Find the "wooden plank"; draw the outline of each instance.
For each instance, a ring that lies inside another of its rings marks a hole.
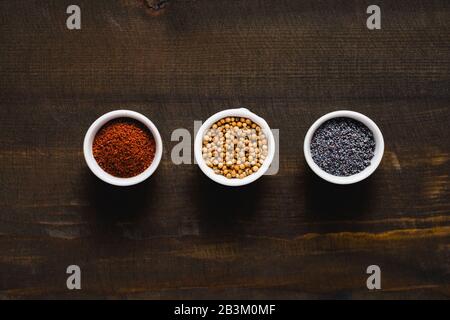
[[[0,75],[0,186],[0,298],[277,298],[450,298],[449,122],[450,8],[448,1],[381,1],[383,30],[370,32],[365,26],[365,3],[353,1],[266,1],[170,1],[157,11],[143,1],[114,1],[78,1],[82,9],[82,31],[68,31],[65,27],[65,2],[31,3],[24,1],[1,1],[0,6],[1,31]],[[184,127],[193,134],[194,120],[202,120],[223,108],[246,105],[280,131],[280,172],[275,176],[268,176],[245,188],[227,189],[210,182],[195,165],[174,165],[170,159],[172,131]],[[82,155],[82,140],[89,125],[101,114],[120,107],[136,110],[150,117],[161,131],[165,149],[160,168],[150,180],[136,187],[119,190],[99,182],[88,170]],[[325,113],[344,108],[362,112],[378,122],[386,141],[386,152],[379,170],[368,180],[352,187],[337,187],[318,180],[306,166],[302,151],[303,137],[313,121]],[[76,292],[65,289],[65,268],[70,264],[79,264],[83,271],[83,290]],[[371,264],[381,265],[383,291],[367,291],[365,268]]]

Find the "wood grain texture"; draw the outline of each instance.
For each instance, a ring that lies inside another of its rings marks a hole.
[[[368,31],[365,25],[367,1],[254,1],[138,1],[77,1],[82,10],[82,31],[68,31],[65,26],[67,1],[16,1],[0,1],[0,124],[0,298],[188,298],[360,298],[369,299],[450,298],[450,144],[449,139],[450,3],[445,0],[377,1],[382,10],[382,31]],[[173,165],[170,159],[172,130],[180,127],[193,131],[194,120],[203,120],[223,108],[245,105],[266,119],[272,128],[280,128],[280,170],[276,176],[267,176],[250,186],[230,190],[210,182],[195,165]],[[85,131],[99,115],[117,108],[132,109],[146,114],[160,129],[165,146],[162,163],[150,180],[133,188],[119,189],[104,185],[93,176],[85,165],[81,147]],[[385,135],[386,153],[380,167],[372,177],[356,186],[340,187],[322,182],[306,166],[302,151],[303,137],[315,119],[327,112],[344,108],[360,111],[375,120]],[[382,291],[372,292],[366,289],[366,266],[377,263],[382,269]],[[82,291],[66,290],[66,266],[77,263],[82,269]]]

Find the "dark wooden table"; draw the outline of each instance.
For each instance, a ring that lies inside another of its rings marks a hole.
[[[69,32],[66,27],[68,1],[0,1],[0,124],[0,298],[296,298],[450,298],[450,129],[449,89],[450,85],[450,4],[448,0],[376,1],[382,10],[382,30],[369,31],[366,27],[368,1],[222,1],[202,0],[194,1],[76,0],[82,11],[82,30]],[[245,105],[266,119],[272,128],[280,129],[280,170],[276,176],[267,176],[247,187],[228,189],[209,181],[195,165],[174,165],[171,161],[172,131],[183,127],[193,133],[194,120],[203,120],[221,109]],[[104,184],[92,175],[84,161],[81,144],[88,126],[104,112],[121,108],[133,109],[147,115],[161,130],[165,148],[161,165],[149,181],[132,188],[115,188]],[[343,108],[362,112],[376,121],[385,135],[386,151],[381,166],[371,178],[354,186],[340,187],[323,182],[307,168],[302,150],[303,138],[310,125],[322,114]],[[378,264],[382,272],[382,291],[369,291],[366,287],[366,266]],[[66,266],[75,264],[82,268],[82,290],[66,289]]]

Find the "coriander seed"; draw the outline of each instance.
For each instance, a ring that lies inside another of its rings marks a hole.
[[[242,179],[258,171],[264,162],[268,154],[268,142],[266,137],[259,126],[250,119],[241,117],[227,117],[217,121],[208,129],[203,137],[202,156],[206,163],[215,173],[223,176],[229,179]]]

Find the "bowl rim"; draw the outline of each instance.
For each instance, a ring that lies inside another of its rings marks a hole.
[[[199,166],[202,172],[212,180],[222,185],[235,187],[249,184],[255,181],[265,174],[269,168],[273,160],[275,152],[275,140],[272,132],[268,124],[265,120],[246,108],[233,108],[231,109],[226,109],[216,113],[209,117],[201,126],[197,132],[194,143],[194,154],[197,165]],[[261,127],[262,130],[266,136],[268,141],[268,154],[264,162],[258,171],[242,179],[229,179],[221,175],[214,173],[213,169],[207,166],[202,156],[202,144],[204,132],[210,128],[216,121],[228,117],[241,117],[248,118]]]
[[[120,109],[105,113],[94,121],[86,132],[83,144],[83,150],[85,161],[92,172],[100,179],[109,184],[117,186],[130,186],[135,185],[149,178],[156,170],[161,160],[162,156],[163,146],[161,136],[157,128],[152,121],[142,114],[131,110]],[[107,122],[119,118],[130,118],[138,121],[147,127],[152,134],[155,140],[155,153],[154,158],[150,166],[141,173],[133,177],[125,178],[116,177],[103,170],[98,164],[93,155],[92,144],[97,133]]]
[[[378,167],[381,162],[384,152],[384,139],[381,131],[374,121],[365,115],[358,112],[347,110],[338,110],[325,114],[314,122],[307,132],[304,141],[304,154],[306,161],[313,172],[323,179],[331,183],[345,185],[359,182],[370,176]],[[375,143],[375,147],[374,156],[371,161],[371,164],[362,171],[356,174],[349,176],[335,176],[326,172],[315,163],[311,155],[310,145],[314,132],[325,122],[334,118],[341,118],[341,117],[354,119],[366,125],[373,132]]]

